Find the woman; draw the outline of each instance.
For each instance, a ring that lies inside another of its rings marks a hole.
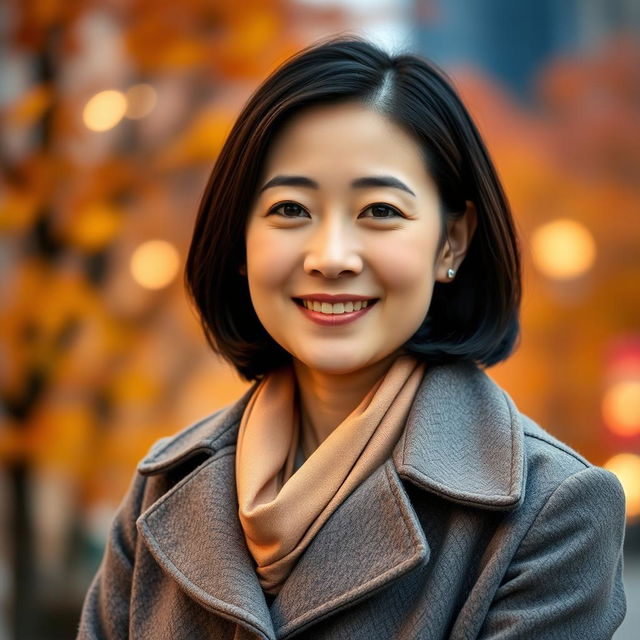
[[[300,52],[269,76],[244,107],[217,161],[202,200],[187,261],[186,282],[211,347],[254,384],[238,401],[155,445],[141,463],[113,523],[103,561],[85,599],[78,638],[304,638],[317,639],[610,638],[626,613],[621,577],[624,496],[614,475],[593,465],[518,411],[510,398],[482,369],[508,358],[517,340],[520,293],[519,253],[511,213],[487,151],[467,111],[443,73],[413,54],[392,56],[356,37],[331,39]]]

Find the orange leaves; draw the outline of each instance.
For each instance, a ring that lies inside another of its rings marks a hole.
[[[122,215],[121,211],[110,203],[98,201],[91,203],[77,211],[74,222],[66,230],[67,243],[88,253],[95,252],[108,246],[114,239],[122,227],[121,219]]]
[[[55,172],[56,165],[47,154],[35,150],[19,164],[0,176],[0,231],[19,234],[26,231],[34,224],[38,214],[50,200],[53,194],[56,179]]]
[[[8,356],[0,369],[0,389],[4,397],[18,397],[22,392],[29,370],[36,370],[55,381],[58,363],[68,347],[65,339],[71,339],[74,332],[73,325],[82,318],[87,318],[98,309],[98,303],[95,295],[70,259],[67,266],[58,272],[50,270],[49,266],[40,260],[31,258],[15,266],[7,280],[3,291],[5,295],[0,312],[0,332],[5,342]]]
[[[30,87],[12,104],[7,108],[3,114],[4,126],[13,129],[23,129],[31,126],[42,118],[47,109],[51,107],[54,98],[52,86],[45,83],[41,83]]]
[[[590,57],[570,58],[555,61],[541,74],[539,86],[545,112],[557,140],[557,153],[588,177],[608,177],[637,186],[640,180],[640,47],[636,39],[622,35],[607,42],[603,50]]]
[[[205,108],[197,114],[191,123],[172,141],[159,151],[155,159],[155,165],[158,170],[163,171],[174,170],[188,165],[200,163],[210,163],[214,161],[221,149],[233,115],[223,110],[213,108],[207,109]]]
[[[15,25],[10,34],[13,44],[22,49],[35,50],[43,48],[55,29],[61,38],[58,43],[62,51],[75,52],[76,44],[72,28],[75,22],[87,7],[92,4],[90,0],[10,0],[12,12],[15,16]]]
[[[265,51],[279,45],[278,36],[282,31],[283,1],[250,0],[240,3],[212,2],[204,0],[187,0],[179,3],[165,3],[159,11],[158,6],[147,2],[133,2],[127,11],[124,38],[126,49],[140,69],[149,72],[198,69],[211,73],[251,76],[256,74],[264,60]]]
[[[7,233],[23,230],[31,227],[35,222],[38,211],[42,200],[37,192],[28,191],[10,186],[0,192],[0,232]]]

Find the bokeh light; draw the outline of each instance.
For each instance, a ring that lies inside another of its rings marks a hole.
[[[140,245],[133,253],[130,264],[131,273],[135,281],[144,288],[154,290],[164,288],[174,280],[179,269],[180,263],[179,253],[172,244],[164,240],[150,240]]]
[[[634,436],[640,434],[640,379],[635,379],[618,381],[608,389],[603,398],[602,411],[605,422],[611,431],[622,436]]]
[[[140,119],[146,116],[155,108],[157,101],[157,93],[153,86],[146,84],[138,84],[129,88],[126,93],[127,107],[125,115],[130,119]]]
[[[122,119],[127,109],[127,100],[122,92],[115,90],[105,90],[93,96],[86,104],[83,111],[83,120],[85,124],[90,130],[99,132],[111,129],[117,125]]]
[[[559,218],[537,228],[532,236],[533,261],[537,268],[546,276],[555,279],[570,279],[582,275],[591,268],[595,260],[596,252],[596,246],[593,236],[585,226],[574,220],[566,218]]]
[[[615,474],[618,478],[624,490],[626,498],[626,509],[627,517],[634,518],[640,515],[640,456],[630,453],[621,453],[612,457],[605,463],[604,467]]]

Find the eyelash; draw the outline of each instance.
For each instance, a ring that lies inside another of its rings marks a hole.
[[[364,209],[363,212],[375,207],[383,207],[396,215],[382,217],[370,216],[365,216],[372,219],[391,219],[395,217],[406,217],[397,209],[389,205],[382,203],[373,203]],[[284,218],[295,219],[300,216],[286,216],[282,214],[278,214],[277,210],[286,205],[293,205],[300,208],[302,211],[306,211],[303,206],[291,201],[285,201],[276,205],[269,210],[268,214],[274,214],[279,215]]]

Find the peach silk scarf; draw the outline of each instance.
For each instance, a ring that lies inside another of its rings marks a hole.
[[[357,407],[319,444],[315,435],[301,425],[297,390],[292,366],[285,366],[266,375],[258,385],[243,413],[238,433],[235,467],[239,515],[248,548],[256,563],[256,570],[263,591],[271,595],[277,594],[302,553],[325,522],[355,488],[391,456],[394,447],[402,434],[413,399],[424,374],[425,364],[404,353],[396,358],[384,376],[376,382]],[[297,470],[300,452],[307,458]]]

